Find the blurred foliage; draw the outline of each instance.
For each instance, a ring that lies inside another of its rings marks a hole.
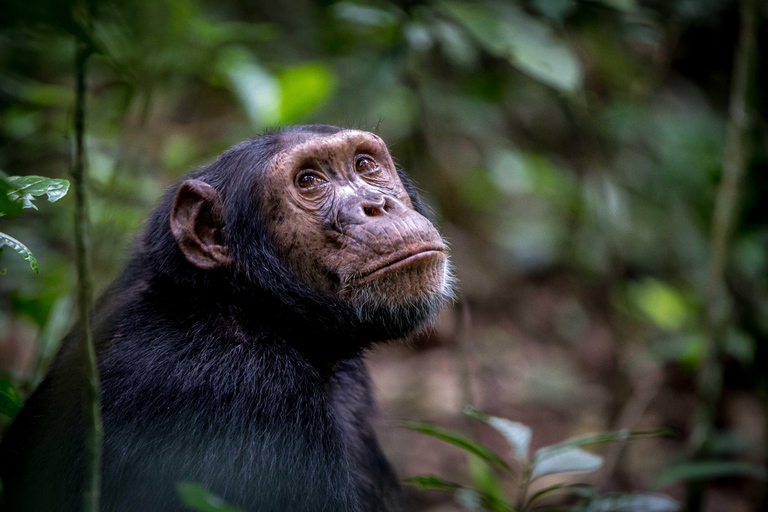
[[[589,434],[569,439],[555,445],[542,447],[531,457],[529,451],[532,432],[528,426],[502,418],[487,415],[479,410],[466,409],[466,414],[489,425],[501,434],[513,449],[514,469],[499,456],[478,443],[459,434],[427,423],[404,423],[404,427],[431,436],[459,447],[466,452],[474,486],[468,487],[446,481],[434,475],[417,476],[406,479],[406,483],[421,488],[453,492],[460,503],[468,510],[496,512],[522,512],[540,510],[569,510],[583,512],[676,512],[681,508],[678,503],[663,494],[624,494],[612,493],[600,495],[594,486],[577,483],[557,483],[530,493],[529,488],[534,481],[545,476],[569,473],[588,473],[600,469],[604,463],[603,458],[581,448],[587,446],[663,435],[663,432],[634,432],[626,431]],[[516,496],[510,496],[503,490],[501,477],[491,468],[496,468],[515,481]],[[562,497],[573,498],[567,503],[562,503]],[[553,503],[552,498],[561,498]]]
[[[661,396],[677,397],[652,405],[656,420],[691,433],[697,425],[688,404],[696,402],[696,376],[707,357],[705,303],[714,199],[720,183],[734,49],[738,27],[737,3],[731,0],[687,0],[347,1],[247,2],[243,0],[60,0],[9,0],[0,19],[0,168],[11,175],[65,177],[70,164],[74,39],[87,41],[93,50],[88,85],[87,130],[96,288],[103,289],[125,262],[131,241],[162,191],[195,166],[209,164],[223,149],[275,125],[320,122],[374,130],[388,142],[395,158],[415,178],[451,240],[462,289],[478,316],[495,318],[500,329],[512,322],[531,332],[538,322],[512,314],[526,283],[567,283],[575,291],[553,317],[541,311],[548,327],[536,327],[539,339],[573,348],[574,359],[583,358],[581,341],[605,322],[616,341],[605,364],[585,360],[581,367],[598,368],[610,396],[605,413],[615,420],[651,368],[666,372]],[[730,396],[746,394],[766,407],[768,387],[768,216],[764,207],[768,158],[767,102],[759,97],[751,113],[757,120],[755,152],[745,184],[726,273],[725,298],[719,306],[725,321],[716,359],[722,370],[716,429],[701,457],[723,464],[765,463],[765,410],[738,419],[727,406]],[[25,261],[2,253],[0,285],[0,364],[24,396],[39,379],[72,319],[71,297],[74,287],[71,199],[65,196],[55,207],[40,201],[38,214],[0,219],[0,231],[23,242],[40,263],[39,276],[24,270]],[[599,378],[573,365],[540,372],[530,399],[544,407],[574,407],[578,383]],[[746,439],[752,449],[723,448],[718,439]],[[761,492],[745,483],[737,493],[756,503]],[[764,55],[757,79],[765,90],[768,74]],[[694,464],[684,446],[678,446],[677,462]],[[6,201],[11,184],[0,179],[0,201]],[[768,44],[763,16],[762,47]]]

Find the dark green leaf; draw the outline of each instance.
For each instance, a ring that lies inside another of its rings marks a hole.
[[[243,512],[239,509],[229,505],[219,498],[211,494],[206,488],[199,484],[188,482],[179,482],[176,487],[178,494],[183,503],[189,508],[201,512]]]
[[[475,441],[455,432],[426,423],[410,421],[405,421],[398,423],[401,427],[428,435],[459,447],[466,451],[478,456],[488,462],[493,466],[501,469],[510,470],[509,465],[500,457]]]
[[[714,461],[696,461],[683,463],[669,468],[661,473],[654,482],[654,487],[664,487],[680,481],[705,480],[732,477],[743,477],[764,480],[768,479],[768,473],[765,467],[755,464],[744,462]]]
[[[680,504],[667,496],[660,494],[649,494],[637,493],[635,494],[609,494],[601,496],[589,502],[586,506],[581,509],[585,512],[677,512],[680,508]]]
[[[4,233],[0,232],[0,247],[7,246],[11,248],[15,251],[27,261],[29,262],[30,266],[35,273],[39,273],[39,266],[37,260],[28,248],[24,244]]]
[[[23,404],[16,390],[10,382],[4,379],[0,379],[0,413],[10,417],[11,418],[15,418],[22,408]]]
[[[15,215],[21,213],[23,209],[23,204],[19,201],[14,200],[8,195],[15,190],[15,186],[8,181],[5,177],[0,176],[0,217],[3,216]]]
[[[403,483],[423,489],[433,489],[449,491],[455,491],[464,488],[462,485],[447,481],[433,475],[420,475],[412,477],[403,480]]]

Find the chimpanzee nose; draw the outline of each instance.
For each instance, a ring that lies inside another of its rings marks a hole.
[[[407,207],[397,199],[388,195],[373,191],[369,191],[351,196],[340,202],[337,217],[338,228],[343,228],[347,226],[368,222],[376,217],[397,216],[403,215],[407,211]]]
[[[387,203],[384,195],[379,195],[376,197],[368,198],[364,198],[361,205],[364,215],[368,217],[374,217],[384,215],[387,213]]]

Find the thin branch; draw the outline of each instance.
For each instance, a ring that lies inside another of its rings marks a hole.
[[[740,23],[739,38],[734,60],[734,73],[729,106],[729,115],[724,154],[722,177],[715,201],[711,246],[711,259],[709,268],[705,309],[706,341],[706,357],[699,375],[699,405],[697,425],[691,437],[691,447],[694,457],[700,456],[706,442],[710,437],[721,398],[722,386],[722,370],[719,360],[721,340],[725,330],[728,314],[725,273],[728,260],[730,243],[738,217],[740,188],[753,154],[753,131],[754,125],[753,98],[756,85],[758,0],[741,0],[740,5]],[[700,510],[703,505],[703,486],[691,483],[688,490],[688,511],[693,512]]]
[[[75,201],[75,241],[78,281],[78,305],[82,331],[80,347],[84,376],[84,393],[83,408],[86,421],[85,472],[82,506],[85,512],[98,512],[100,499],[102,442],[102,428],[100,386],[91,322],[92,288],[92,280],[89,262],[90,257],[88,233],[89,221],[87,205],[86,178],[86,157],[84,144],[86,87],[86,65],[91,51],[87,44],[77,40],[76,47],[75,70],[76,79],[74,124],[75,136],[75,149],[72,172]]]

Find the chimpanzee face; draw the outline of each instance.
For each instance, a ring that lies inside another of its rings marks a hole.
[[[434,225],[415,210],[384,143],[378,136],[364,131],[345,130],[331,135],[313,134],[275,155],[266,170],[267,192],[263,204],[268,206],[269,224],[278,253],[288,266],[310,285],[339,296],[357,306],[370,305],[396,306],[434,298],[450,293],[447,247]]]
[[[341,130],[334,133],[306,131],[284,135],[278,149],[252,172],[261,219],[266,225],[274,252],[288,270],[313,291],[332,295],[360,311],[383,308],[394,311],[404,306],[414,306],[434,311],[452,294],[447,248],[435,226],[415,209],[412,199],[400,178],[384,142],[375,134],[354,130]],[[201,269],[208,270],[232,266],[232,247],[228,247],[223,233],[228,229],[224,201],[219,191],[201,179],[188,179],[181,184],[171,212],[171,229],[179,247],[188,261]],[[229,244],[265,243],[246,240],[230,231]]]

